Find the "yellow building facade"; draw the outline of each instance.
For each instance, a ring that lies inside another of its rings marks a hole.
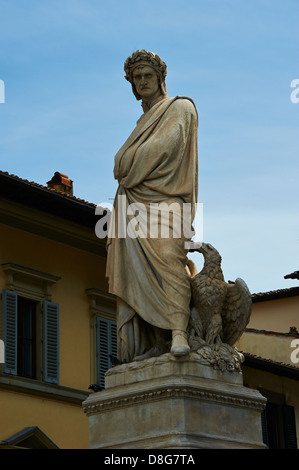
[[[243,367],[244,384],[251,388],[258,389],[268,400],[265,412],[263,416],[264,434],[265,441],[270,448],[299,448],[299,443],[299,298],[299,286],[265,293],[252,294],[253,305],[251,319],[245,331],[235,346],[246,355]]]
[[[270,358],[275,361],[299,367],[299,353],[297,361],[295,351],[297,341],[299,344],[299,287],[292,287],[294,288],[283,289],[266,293],[256,294],[253,295],[253,307],[250,321],[245,332],[242,336],[238,343],[238,348],[249,353],[266,358]]]
[[[26,429],[37,429],[59,448],[88,448],[89,438],[88,420],[82,410],[82,401],[88,396],[90,384],[100,382],[105,371],[109,365],[107,343],[111,349],[111,335],[108,330],[115,324],[115,299],[107,293],[107,283],[105,277],[105,241],[96,237],[94,228],[96,221],[95,206],[78,199],[69,194],[47,187],[40,186],[1,172],[0,223],[0,289],[2,300],[0,337],[4,346],[5,362],[0,365],[0,441],[2,446],[9,445],[11,437],[22,433],[26,435]],[[103,327],[99,334],[100,323]]]

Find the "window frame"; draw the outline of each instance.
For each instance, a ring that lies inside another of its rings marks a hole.
[[[40,344],[40,354],[37,353],[35,357],[40,359],[35,363],[36,371],[35,377],[28,377],[19,373],[20,370],[18,366],[19,357],[18,352],[18,293],[3,288],[2,295],[2,324],[4,336],[5,354],[5,361],[2,365],[2,373],[43,381],[48,383],[59,384],[59,304],[48,301],[42,301],[40,307],[42,314],[39,316],[42,323],[41,336],[36,336],[36,344]],[[7,304],[9,299],[11,304],[13,301],[13,305]]]
[[[36,358],[35,362],[36,372],[34,378],[29,376],[29,379],[43,381],[41,382],[59,384],[59,328],[57,328],[58,335],[57,340],[57,373],[56,377],[50,376],[47,371],[47,367],[46,363],[49,352],[45,346],[48,332],[45,326],[49,308],[53,305],[56,310],[57,322],[59,322],[59,304],[52,302],[52,286],[62,278],[40,271],[14,263],[8,262],[1,265],[6,277],[6,283],[5,287],[2,291],[2,324],[6,363],[2,364],[2,373],[9,374],[22,378],[24,376],[19,374],[17,369],[18,357],[17,344],[18,346],[17,335],[18,308],[17,303],[19,297],[36,302]],[[11,306],[11,311],[7,313],[7,305],[8,297],[15,304]],[[15,338],[13,342],[12,333]]]

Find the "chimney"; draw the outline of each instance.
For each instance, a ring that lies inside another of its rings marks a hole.
[[[66,193],[68,195],[73,195],[73,181],[68,178],[68,176],[58,172],[55,172],[54,175],[51,180],[47,182],[47,187],[51,189],[53,189],[58,192]]]

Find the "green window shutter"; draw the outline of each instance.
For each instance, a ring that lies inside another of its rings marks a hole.
[[[261,414],[262,432],[263,439],[263,443],[269,448],[269,443],[268,430],[267,417],[266,413],[266,409],[264,409]]]
[[[43,378],[45,382],[56,384],[59,384],[59,305],[45,300],[43,303]]]
[[[7,290],[2,290],[2,312],[3,334],[3,338],[5,349],[5,362],[3,366],[3,372],[14,375],[17,375],[17,295],[15,292]]]
[[[296,427],[295,414],[295,410],[293,406],[285,405],[282,407],[284,422],[284,428],[285,444],[285,448],[288,449],[297,449],[297,442]]]
[[[117,357],[117,337],[116,322],[106,319],[97,316],[96,321],[96,343],[97,365],[97,384],[103,388],[105,387],[105,373],[112,365],[109,355]]]

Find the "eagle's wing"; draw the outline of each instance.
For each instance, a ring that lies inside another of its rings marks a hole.
[[[234,283],[228,285],[227,294],[224,302],[222,311],[223,331],[222,341],[232,346],[240,337],[248,323],[250,318],[252,306],[252,301],[250,292],[245,282],[238,277]]]

